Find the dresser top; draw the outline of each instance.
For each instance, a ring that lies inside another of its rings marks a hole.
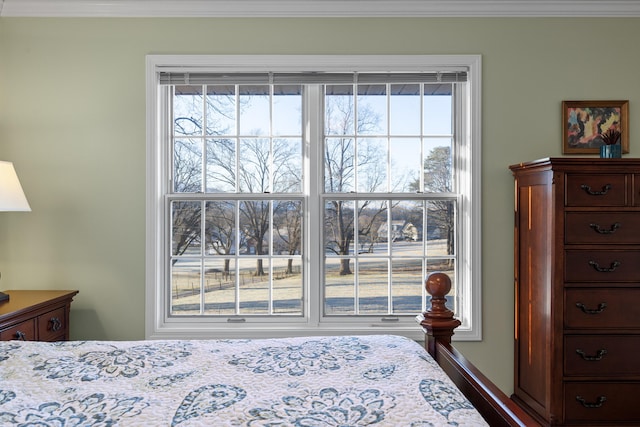
[[[614,168],[635,168],[640,173],[640,158],[629,158],[631,157],[615,158],[585,157],[549,157],[510,165],[509,167],[512,171],[526,169],[557,167],[568,168],[591,169]]]

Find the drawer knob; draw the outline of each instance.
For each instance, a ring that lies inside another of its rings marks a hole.
[[[607,304],[603,302],[598,305],[597,309],[589,309],[582,303],[578,302],[577,304],[576,302],[576,307],[580,308],[584,313],[589,314],[598,314],[602,313],[607,306]]]
[[[598,350],[594,356],[588,356],[584,351],[580,349],[576,349],[576,353],[581,356],[583,360],[588,361],[598,361],[602,360],[602,359],[607,352],[607,350],[606,349],[602,349]]]
[[[51,325],[51,331],[55,332],[59,331],[62,327],[62,322],[56,317],[52,317],[49,321]]]
[[[27,341],[26,340],[26,334],[24,332],[20,331],[16,331],[15,335],[14,335],[17,340]]]
[[[611,229],[607,229],[599,228],[601,227],[597,224],[590,224],[590,227],[598,233],[601,234],[612,234],[618,229],[621,227],[621,224],[616,222],[616,223],[612,224],[610,228]]]
[[[586,400],[580,396],[576,396],[576,400],[586,408],[598,408],[602,406],[606,400],[606,396],[599,396],[596,401],[596,402],[592,403],[586,402]]]
[[[591,187],[585,184],[582,184],[581,187],[586,193],[590,195],[597,196],[606,195],[608,191],[612,188],[611,184],[607,184],[603,187],[601,191],[595,191],[591,189]]]
[[[600,267],[598,263],[594,261],[590,260],[589,263],[596,271],[601,272],[612,272],[616,270],[621,264],[619,261],[615,261],[610,264],[610,267]]]

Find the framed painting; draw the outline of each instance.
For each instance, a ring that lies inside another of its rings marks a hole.
[[[616,130],[620,132],[620,142],[623,153],[629,153],[628,124],[628,101],[562,101],[563,139],[563,154],[598,154],[603,141],[602,135],[609,130]]]

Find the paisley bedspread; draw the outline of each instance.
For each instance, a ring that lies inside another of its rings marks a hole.
[[[431,357],[418,343],[403,337],[387,335],[322,337],[244,340],[90,341],[75,341],[54,343],[10,341],[0,343],[0,426],[172,426],[323,427],[366,426],[415,427],[440,426],[483,426],[487,425]]]

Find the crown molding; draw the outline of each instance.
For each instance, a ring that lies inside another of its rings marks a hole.
[[[413,0],[188,0],[0,0],[0,17],[640,17],[640,0]]]

